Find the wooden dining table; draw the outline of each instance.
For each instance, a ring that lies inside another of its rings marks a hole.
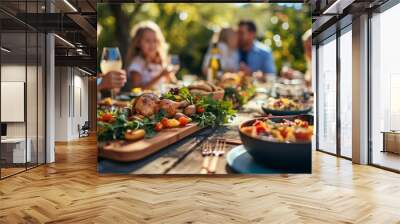
[[[262,115],[261,106],[267,97],[265,94],[258,94],[242,108],[238,112],[233,120],[227,124],[216,128],[205,128],[192,135],[189,136],[141,160],[130,162],[119,162],[103,158],[99,158],[98,165],[98,169],[99,173],[139,174],[199,174],[202,167],[203,159],[202,151],[204,143],[210,143],[214,145],[218,139],[226,140],[226,144],[225,153],[219,157],[215,174],[225,174],[234,173],[227,164],[226,157],[230,150],[237,146],[240,139],[238,129],[239,124],[243,121]]]

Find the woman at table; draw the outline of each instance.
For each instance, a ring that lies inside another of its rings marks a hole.
[[[221,67],[224,72],[238,72],[240,63],[239,61],[238,44],[238,40],[237,33],[234,29],[230,28],[223,28],[218,35],[218,43],[217,45],[220,52],[221,60]],[[203,64],[203,73],[206,74],[207,72],[209,62],[210,58],[210,48],[204,59]]]
[[[161,30],[158,25],[151,21],[145,21],[137,24],[132,30],[132,37],[130,46],[127,55],[126,61],[128,64],[127,68],[128,78],[127,84],[125,85],[124,90],[129,91],[135,87],[139,87],[143,89],[157,89],[161,83],[176,82],[175,73],[167,61],[167,45]]]

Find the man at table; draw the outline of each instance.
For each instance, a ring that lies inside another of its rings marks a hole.
[[[255,72],[259,72],[259,71],[263,74],[258,78],[264,81],[266,80],[266,76],[276,76],[275,63],[271,51],[263,44],[256,40],[257,29],[255,23],[252,21],[240,21],[238,27],[239,48],[240,62],[240,70],[244,72],[247,75],[251,75]]]

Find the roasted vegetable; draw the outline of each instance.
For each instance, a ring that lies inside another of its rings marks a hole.
[[[125,140],[132,141],[140,140],[140,139],[144,138],[145,134],[145,130],[144,129],[140,129],[134,130],[128,129],[127,131],[126,129],[124,136]]]

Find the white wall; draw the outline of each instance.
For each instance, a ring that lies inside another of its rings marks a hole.
[[[78,125],[83,125],[85,121],[88,121],[88,78],[81,72],[78,69],[70,67],[56,67],[55,98],[55,141],[68,141],[79,138]]]
[[[11,81],[26,82],[25,77],[26,73],[25,69],[25,65],[11,64],[1,65],[1,81]],[[25,122],[7,122],[7,137],[25,137]],[[29,75],[35,68],[35,74],[37,69],[32,66],[28,66],[27,69]],[[28,92],[27,95],[30,99],[33,95],[36,96],[36,90],[35,88],[34,92]],[[30,117],[28,113],[28,121],[30,121],[34,119]],[[7,110],[7,108],[1,108],[1,110]],[[31,100],[27,99],[27,102],[31,102]],[[36,120],[36,113],[35,115],[35,122]]]
[[[7,138],[25,138],[25,132],[29,141],[32,154],[32,162],[36,162],[37,157],[39,159],[38,163],[44,163],[44,153],[45,148],[44,135],[45,134],[44,127],[45,122],[44,119],[44,100],[43,77],[42,68],[39,66],[36,72],[37,67],[28,65],[26,68],[24,64],[3,64],[1,67],[1,81],[12,81],[25,82],[26,84],[27,95],[26,100],[26,109],[24,106],[21,110],[26,110],[27,116],[27,120],[24,122],[7,122]],[[8,113],[13,113],[13,111],[9,111],[9,108],[1,108],[2,111]],[[25,79],[27,76],[27,82]],[[39,156],[36,156],[38,152]]]

